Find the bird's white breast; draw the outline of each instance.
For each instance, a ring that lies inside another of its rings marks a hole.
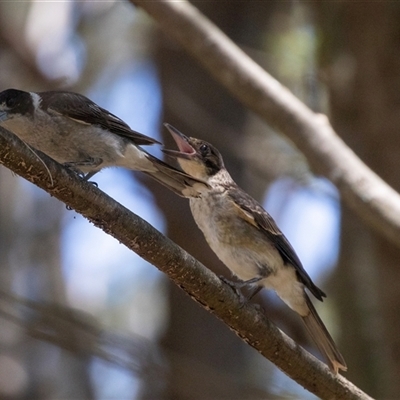
[[[267,288],[273,289],[290,307],[302,315],[308,313],[304,298],[304,285],[299,281],[294,266],[284,264],[282,257],[272,242],[268,240],[267,236],[256,227],[238,216],[237,208],[227,196],[226,191],[216,189],[216,185],[212,185],[214,189],[203,194],[201,198],[190,198],[190,205],[194,219],[202,232],[211,248],[222,262],[241,280],[246,281],[265,274],[265,279],[261,280],[260,284]]]
[[[201,230],[211,248],[222,262],[240,279],[245,281],[260,275],[260,268],[267,267],[273,272],[282,264],[282,260],[279,254],[271,244],[258,232],[256,228],[237,216],[236,209],[228,198],[226,193],[211,191],[199,198],[190,199],[190,204],[193,216],[198,226]]]

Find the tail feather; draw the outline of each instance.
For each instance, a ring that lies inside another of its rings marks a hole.
[[[302,316],[302,318],[310,335],[311,336],[321,352],[327,357],[331,369],[336,375],[339,370],[347,371],[347,366],[345,360],[339,351],[331,336],[317,313],[317,312],[311,301],[305,293],[307,305],[310,311],[310,313],[306,316]]]
[[[148,154],[147,153],[147,158],[151,161],[156,170],[157,171],[142,171],[146,174],[150,176],[158,182],[162,184],[180,196],[185,197],[199,197],[202,191],[206,190],[208,188],[208,184],[201,180],[195,178],[167,164]]]

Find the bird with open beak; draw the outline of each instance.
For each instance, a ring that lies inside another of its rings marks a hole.
[[[253,285],[253,295],[262,288],[273,289],[282,300],[293,310],[301,316],[309,333],[328,362],[332,371],[337,374],[339,370],[347,370],[346,363],[308,296],[306,290],[310,291],[317,299],[322,301],[326,294],[315,285],[303,267],[292,246],[271,217],[258,202],[240,188],[234,181],[226,169],[220,152],[212,145],[202,140],[185,136],[170,124],[165,124],[177,144],[179,151],[164,149],[165,154],[175,157],[183,170],[193,177],[205,181],[208,185],[197,198],[190,198],[190,207],[195,220],[211,248],[221,260],[240,281],[235,286]]]
[[[158,143],[157,141],[133,130],[123,121],[113,114],[102,108],[81,94],[63,91],[29,92],[13,89],[8,89],[0,93],[0,126],[12,132],[22,140],[31,148],[41,151],[58,162],[84,175],[88,179],[105,167],[118,166],[143,172],[179,195],[185,197],[199,195],[199,190],[206,187],[205,183],[159,160],[145,151],[140,146]]]

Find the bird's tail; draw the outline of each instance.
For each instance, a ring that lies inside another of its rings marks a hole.
[[[145,155],[151,162],[155,170],[153,171],[142,171],[177,194],[183,197],[199,197],[203,191],[208,188],[208,184],[201,180],[195,178],[161,161],[149,154]]]
[[[331,370],[336,374],[338,373],[339,369],[345,371],[348,369],[345,361],[324,324],[317,313],[315,308],[305,292],[306,301],[310,312],[307,316],[302,316],[302,318],[310,335],[320,350],[328,359]]]

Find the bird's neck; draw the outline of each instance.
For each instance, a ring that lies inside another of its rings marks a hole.
[[[235,183],[227,170],[225,169],[226,168],[222,169],[216,174],[210,177],[209,176],[208,182],[209,184],[214,190],[218,188],[222,190],[224,190],[228,187],[234,185],[235,185]]]

